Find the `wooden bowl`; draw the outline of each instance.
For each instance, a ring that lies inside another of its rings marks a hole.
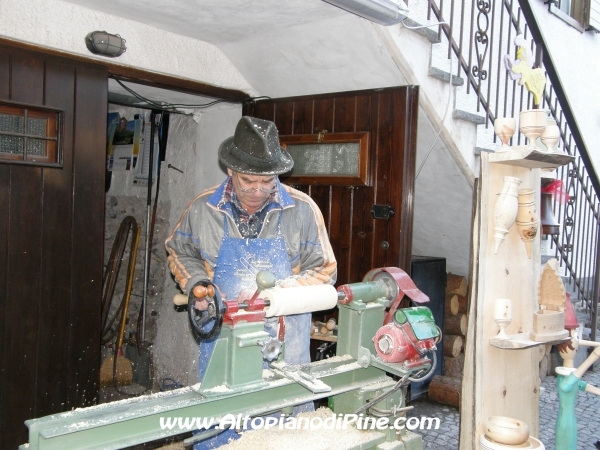
[[[519,445],[527,442],[529,435],[529,428],[527,424],[522,421],[513,418],[501,416],[490,416],[484,422],[484,432],[486,437],[495,442],[507,445]]]

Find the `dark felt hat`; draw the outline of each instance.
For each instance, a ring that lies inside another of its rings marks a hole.
[[[273,122],[244,115],[238,122],[234,135],[223,142],[219,148],[219,160],[227,167],[237,172],[258,175],[277,175],[290,171],[294,163],[291,156],[284,148],[280,146],[277,128]]]

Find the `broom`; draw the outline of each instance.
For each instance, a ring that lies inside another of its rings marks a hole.
[[[100,370],[100,388],[112,385],[116,388],[118,386],[130,385],[133,378],[133,374],[131,361],[124,357],[122,347],[123,341],[128,309],[131,293],[134,273],[136,261],[137,249],[140,237],[140,231],[134,219],[130,218],[132,221],[132,226],[134,234],[132,239],[128,271],[127,274],[127,283],[123,301],[123,308],[118,337],[115,347],[114,355],[108,357],[103,360]]]

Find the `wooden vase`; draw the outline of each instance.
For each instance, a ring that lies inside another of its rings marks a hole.
[[[532,243],[535,239],[538,233],[538,229],[539,221],[535,204],[535,191],[532,189],[524,189],[519,191],[518,196],[518,209],[516,219],[516,223],[519,234],[526,247],[528,258],[531,259]]]
[[[518,210],[518,187],[522,181],[516,177],[505,176],[503,186],[495,205],[494,214],[494,236],[495,244],[494,253],[497,254],[499,248],[508,233],[510,228],[515,221]]]
[[[548,117],[546,127],[540,137],[541,142],[546,146],[548,152],[553,153],[563,153],[559,150],[553,148],[559,141],[561,137],[560,130],[554,119]]]

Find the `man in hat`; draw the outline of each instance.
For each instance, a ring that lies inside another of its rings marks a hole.
[[[201,280],[211,280],[226,298],[233,299],[244,289],[256,289],[255,274],[262,269],[274,273],[279,285],[284,287],[320,284],[334,284],[337,272],[337,264],[330,244],[322,215],[317,205],[305,194],[279,182],[278,175],[290,171],[293,166],[293,160],[287,151],[280,146],[277,130],[273,122],[245,116],[239,120],[234,135],[223,142],[219,149],[219,159],[227,168],[228,178],[219,186],[205,190],[190,203],[166,243],[170,270],[184,292],[188,292]],[[285,362],[293,364],[310,363],[310,313],[285,317]],[[216,339],[201,342],[199,368],[201,381]],[[196,301],[196,309],[206,309],[207,300]],[[276,323],[267,323],[266,327],[272,334]]]

